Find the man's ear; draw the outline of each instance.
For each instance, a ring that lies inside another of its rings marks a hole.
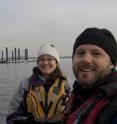
[[[113,69],[115,68],[115,65],[111,63],[110,68]]]

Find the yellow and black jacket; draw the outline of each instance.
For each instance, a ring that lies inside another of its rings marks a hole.
[[[67,102],[68,96],[68,92],[66,92],[65,87],[66,80],[63,78],[64,79],[57,78],[55,81],[50,83],[51,82],[46,82],[45,84],[42,82],[38,84],[42,84],[41,85],[35,86],[30,85],[29,91],[27,95],[26,100],[28,111],[30,113],[32,113],[35,119],[44,118],[42,119],[47,118],[51,118],[60,114],[64,111],[66,102]],[[46,84],[48,83],[52,84],[50,85]],[[45,88],[48,86],[50,88]]]
[[[34,120],[38,121],[41,119],[47,120],[46,119],[54,117],[60,114],[64,111],[65,105],[67,101],[70,90],[70,88],[68,80],[65,80],[67,79],[63,77],[59,78],[54,79],[56,80],[45,81],[39,74],[40,73],[33,73],[30,77],[23,80],[21,82],[17,91],[14,95],[10,103],[9,110],[8,109],[7,123],[10,124],[14,124],[15,121],[19,120],[19,118],[24,117],[28,117],[30,114],[34,116]]]

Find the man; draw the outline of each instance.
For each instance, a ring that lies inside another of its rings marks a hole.
[[[75,80],[73,87],[73,90],[69,99],[65,113],[67,118],[66,120],[66,124],[117,124],[117,73],[115,69],[117,60],[117,45],[116,41],[114,37],[110,31],[106,29],[92,28],[88,28],[82,32],[77,38],[74,45],[73,50],[72,63],[73,61],[73,71],[76,78],[76,82]]]

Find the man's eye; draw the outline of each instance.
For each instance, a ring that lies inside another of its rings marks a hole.
[[[75,56],[78,57],[82,57],[85,53],[86,52],[79,51],[75,53]]]
[[[80,51],[76,53],[78,56],[83,55],[86,53],[82,51]]]
[[[98,52],[97,52],[95,52],[92,54],[98,56],[102,54]]]

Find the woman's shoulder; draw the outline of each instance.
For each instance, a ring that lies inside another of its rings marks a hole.
[[[20,83],[19,87],[23,89],[28,90],[30,82],[30,78],[28,77],[23,78],[20,82]]]
[[[65,90],[71,91],[72,87],[72,83],[68,77],[65,77]]]

